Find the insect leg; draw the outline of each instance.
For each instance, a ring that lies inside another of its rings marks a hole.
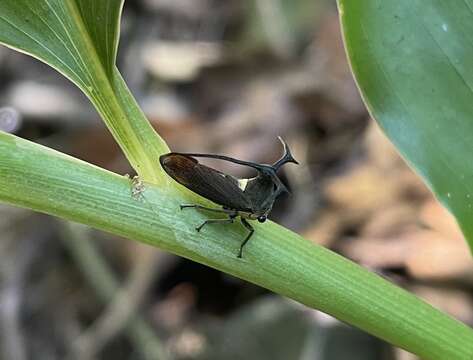
[[[222,209],[208,208],[200,205],[188,204],[183,204],[179,206],[181,210],[185,208],[191,208],[200,209],[208,211],[223,213],[228,214],[232,214],[235,212],[234,210]]]
[[[229,223],[233,223],[234,221],[234,217],[230,217],[227,219],[211,219],[205,220],[202,224],[195,228],[199,232],[204,225],[214,223],[223,223],[221,224]]]
[[[241,221],[245,228],[249,230],[249,234],[247,236],[241,244],[239,251],[238,258],[242,258],[242,254],[243,248],[254,233],[254,228],[250,225],[252,224],[248,223],[246,219],[242,218],[241,217]]]

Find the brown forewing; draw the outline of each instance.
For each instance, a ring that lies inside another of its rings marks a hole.
[[[179,183],[196,193],[214,202],[227,208],[243,211],[251,211],[252,207],[250,201],[243,191],[239,188],[237,179],[229,175],[199,163],[194,157],[176,153],[169,153],[160,157],[160,162],[166,173]]]

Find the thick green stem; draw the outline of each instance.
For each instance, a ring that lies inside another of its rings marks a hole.
[[[222,226],[209,226],[199,233],[195,233],[195,226],[205,219],[205,215],[194,210],[180,211],[179,204],[199,201],[197,197],[192,198],[165,182],[160,188],[146,183],[140,201],[132,196],[130,180],[30,142],[5,134],[0,134],[0,200],[78,222],[153,245],[244,279],[323,311],[420,356],[424,359],[450,359],[471,360],[473,356],[473,331],[469,328],[380,277],[322,247],[313,244],[274,223],[255,224],[255,234],[246,247],[241,260],[236,255],[245,230],[237,224]]]

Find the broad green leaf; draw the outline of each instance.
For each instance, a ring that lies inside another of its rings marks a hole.
[[[430,1],[410,0],[365,0],[361,1],[338,0],[347,53],[358,84],[369,110],[406,159],[424,179],[440,201],[454,214],[470,244],[473,249],[473,96],[473,0],[456,1],[434,0]]]
[[[103,65],[107,72],[112,73],[114,67],[118,45],[119,31],[119,23],[124,0],[76,0],[77,7],[79,11],[80,15],[88,34],[95,45],[96,50]]]
[[[158,155],[168,151],[167,147],[153,130],[130,94],[115,66],[115,60],[118,42],[120,13],[123,5],[123,0],[0,0],[0,43],[36,57],[53,67],[73,81],[92,101],[133,166],[142,177],[150,181],[156,182],[163,176],[157,164]]]

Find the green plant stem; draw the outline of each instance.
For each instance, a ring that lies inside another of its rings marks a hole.
[[[115,56],[118,43],[119,23],[123,0],[68,0],[18,0],[14,1],[0,1],[0,43],[17,50],[31,55],[50,65],[76,84],[92,102],[132,166],[141,177],[147,181],[157,183],[164,180],[164,174],[157,165],[159,156],[169,151],[167,145],[154,130],[132,96],[115,65]]]
[[[97,67],[94,78],[102,79],[99,87],[100,91],[98,92],[91,89],[83,89],[93,103],[117,142],[120,146],[133,167],[140,177],[149,182],[156,183],[164,181],[164,172],[160,170],[158,159],[160,155],[169,151],[168,146],[154,130],[131,94],[119,71],[115,68],[112,79],[107,77],[104,69]]]
[[[470,360],[473,356],[473,330],[378,276],[326,249],[315,245],[274,223],[255,224],[255,234],[246,247],[242,259],[235,257],[245,232],[238,224],[223,226],[208,226],[197,234],[194,227],[205,219],[205,215],[196,211],[179,211],[179,204],[198,201],[171,186],[156,187],[146,183],[141,202],[132,196],[130,180],[41,146],[0,132],[0,200],[5,202],[61,217],[153,245],[249,281],[327,313],[426,359],[449,359]]]
[[[74,21],[69,22],[71,26],[77,26],[78,30],[82,36],[76,40],[74,45],[79,44],[83,46],[83,53],[87,54],[87,60],[88,64],[86,82],[75,81],[92,102],[132,166],[144,180],[154,183],[163,182],[164,173],[157,167],[159,156],[169,151],[168,146],[154,130],[129,90],[120,73],[114,64],[115,56],[111,56],[104,64],[104,57],[98,52],[96,39],[91,38],[90,28],[87,28],[86,20],[80,12],[78,6],[70,4],[69,13]],[[124,0],[119,0],[120,4]]]

